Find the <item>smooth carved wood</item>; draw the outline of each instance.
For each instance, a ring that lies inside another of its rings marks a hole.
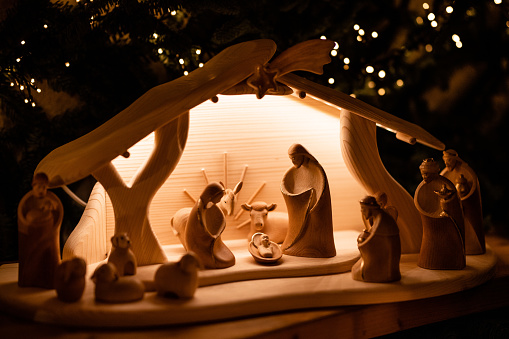
[[[465,229],[465,250],[466,254],[481,254],[485,252],[485,241],[481,197],[479,182],[478,178],[474,171],[459,157],[456,151],[452,150],[443,151],[443,157],[446,167],[442,170],[441,175],[449,179],[456,187],[460,196],[464,215]]]
[[[101,261],[107,258],[111,242],[107,239],[106,232],[107,228],[106,221],[106,191],[100,183],[96,183],[93,188],[82,216],[78,223],[69,236],[64,246],[62,254],[62,260],[68,260],[77,257],[83,258],[88,263],[93,263]]]
[[[287,206],[289,222],[287,235],[282,245],[283,253],[289,255],[326,258],[335,256],[336,252],[334,244],[331,201],[328,181],[324,170],[315,158],[300,144],[293,144],[288,152],[293,165],[284,175],[281,185],[281,190]]]
[[[341,113],[341,149],[345,163],[354,177],[366,190],[368,194],[373,195],[379,192],[385,192],[388,198],[387,205],[398,207],[398,216],[397,223],[399,227],[402,253],[419,253],[422,239],[422,226],[420,216],[409,193],[388,173],[383,164],[378,153],[376,137],[376,124],[343,109]]]
[[[369,196],[360,201],[361,207],[362,217],[367,227],[358,239],[358,247],[361,254],[361,258],[352,268],[352,279],[369,282],[388,282],[397,281],[401,279],[399,264],[401,255],[401,247],[399,235],[399,230],[394,219],[378,205],[374,197]]]
[[[199,272],[201,283],[228,281],[226,276],[236,272],[235,276],[244,280],[223,284],[208,284],[197,289],[193,299],[189,301],[158,298],[155,292],[146,292],[144,298],[136,303],[105,305],[94,300],[94,285],[89,283],[80,302],[66,305],[56,299],[54,291],[41,289],[36,290],[19,288],[16,283],[18,264],[5,264],[0,267],[0,307],[5,311],[36,322],[93,328],[104,327],[121,329],[125,332],[127,326],[140,328],[148,326],[207,322],[286,311],[293,317],[292,310],[315,309],[324,307],[389,303],[429,298],[466,290],[482,284],[494,275],[497,256],[489,246],[485,255],[467,256],[468,270],[427,270],[416,266],[417,254],[402,255],[400,266],[402,280],[393,283],[375,284],[353,280],[349,271],[358,256],[356,241],[359,231],[342,231],[335,234],[338,256],[329,259],[282,256],[282,264],[275,266],[257,264],[248,252],[245,238],[226,242],[239,260],[235,266],[221,270],[203,270]],[[185,252],[179,244],[165,247],[171,261],[177,261]],[[153,279],[157,265],[139,267],[138,275]],[[342,255],[354,251],[354,256],[347,255],[343,266],[336,260]],[[259,278],[263,271],[265,278],[278,278],[274,279],[245,280]],[[335,274],[341,266],[343,274]],[[95,265],[91,265],[88,272],[92,272]],[[280,279],[284,276],[293,278]]]
[[[70,303],[80,300],[85,289],[86,283],[87,263],[81,258],[76,257],[71,259],[62,261],[62,263],[57,268],[55,276],[55,287],[58,299],[62,301]]]
[[[420,169],[424,179],[416,189],[414,198],[415,204],[421,215],[423,227],[423,235],[421,248],[418,263],[419,266],[427,269],[463,269],[466,263],[464,237],[465,232],[461,204],[455,188],[452,182],[446,178],[438,174],[439,170],[438,165],[433,159],[426,159],[421,165]]]
[[[94,294],[97,301],[108,303],[124,303],[138,301],[144,297],[145,287],[143,283],[140,280],[133,276],[127,277],[121,277],[119,276],[115,266],[111,263],[105,263],[96,268],[91,278],[95,284]]]
[[[205,268],[225,268],[235,265],[235,257],[221,239],[221,235],[226,225],[225,221],[225,217],[220,208],[216,205],[220,200],[224,193],[224,189],[222,185],[218,183],[212,183],[207,185],[189,214],[186,227],[184,233],[184,246],[187,250],[195,253]]]
[[[274,264],[278,262],[281,258],[283,254],[280,246],[276,243],[270,240],[269,236],[264,233],[258,232],[252,235],[252,239],[249,243],[248,248],[250,254],[251,254],[255,261],[261,264]]]
[[[135,275],[137,267],[137,261],[135,256],[131,249],[131,242],[128,234],[124,232],[125,233],[116,233],[111,239],[112,245],[112,249],[110,254],[108,258],[108,263],[112,263],[115,267],[120,277],[127,275]]]
[[[274,204],[267,205],[267,203],[258,201],[251,204],[245,203],[241,205],[243,209],[250,212],[250,227],[247,238],[250,242],[254,234],[259,232],[267,234],[273,242],[279,244],[284,241],[288,231],[288,214],[284,212],[273,212],[278,205]]]
[[[252,73],[255,65],[267,62],[275,51],[275,43],[270,40],[258,40],[236,45],[226,49],[208,62],[204,67],[192,72],[187,76],[153,88],[116,116],[88,134],[53,151],[42,160],[37,167],[35,173],[43,172],[48,175],[51,187],[61,186],[78,180],[92,173],[97,180],[103,185],[111,198],[115,214],[115,230],[127,232],[136,241],[133,250],[140,265],[165,262],[166,258],[150,226],[147,214],[150,202],[156,192],[177,164],[184,147],[188,128],[188,110],[240,82]],[[131,186],[126,186],[110,162],[119,155],[126,154],[128,148],[153,131],[157,131],[156,143],[154,152]]]
[[[60,229],[64,213],[62,204],[57,196],[53,193],[47,190],[48,184],[48,179],[46,175],[40,173],[35,175],[32,184],[32,190],[27,193],[21,200],[18,206],[17,217],[18,215],[18,235],[19,271],[18,285],[24,287],[41,287],[50,289],[54,288],[54,279],[57,268],[61,261],[60,250]]]
[[[161,265],[157,270],[154,276],[155,287],[158,295],[165,297],[174,297],[188,299],[193,297],[198,286],[198,272],[201,266],[201,263],[198,257],[192,252],[185,253],[178,262],[169,262]]]
[[[150,204],[155,194],[176,167],[184,148],[187,137],[189,118],[188,113],[156,130],[155,135],[154,148],[146,162],[132,179],[129,185],[125,183],[111,163],[93,172],[94,177],[104,186],[112,202],[115,219],[115,233],[127,233],[134,241],[131,248],[140,266],[157,263],[165,263],[166,257],[150,225],[148,214]]]

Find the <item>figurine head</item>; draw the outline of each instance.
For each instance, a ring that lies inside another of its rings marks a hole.
[[[112,245],[115,248],[122,248],[127,249],[125,248],[130,248],[131,244],[129,236],[124,232],[120,233],[116,233],[111,239]]]
[[[261,245],[265,247],[269,247],[270,245],[270,240],[268,235],[266,234],[262,234],[261,237]]]
[[[440,169],[439,170],[439,165],[433,158],[429,158],[424,160],[421,164],[419,168],[420,169],[423,180],[427,183],[433,180],[438,177]]]
[[[216,204],[220,201],[224,194],[224,188],[222,184],[220,183],[214,182],[209,184],[208,184],[200,196],[200,200],[201,200],[205,208],[210,208],[212,204]]]
[[[450,189],[444,184],[443,184],[440,189],[441,190],[435,191],[433,192],[438,195],[440,198],[448,200],[455,192],[455,189]]]
[[[293,164],[296,168],[298,168],[304,164],[306,164],[312,156],[311,155],[302,145],[298,144],[294,144],[289,148],[288,153],[290,158]]]
[[[454,150],[450,149],[450,150],[443,151],[443,159],[445,164],[448,169],[452,170],[460,160],[458,156],[458,153]]]
[[[49,184],[49,180],[46,174],[40,172],[36,174],[35,175],[32,181],[32,189],[33,193],[37,198],[41,198],[45,197],[47,192],[47,188]]]
[[[370,218],[373,214],[373,212],[380,209],[380,205],[377,202],[375,197],[371,196],[365,196],[364,198],[359,201],[361,208],[361,212],[364,218],[366,219]]]

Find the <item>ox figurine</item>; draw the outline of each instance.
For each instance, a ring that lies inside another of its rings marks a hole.
[[[284,212],[272,212],[277,206],[275,203],[268,205],[264,202],[254,202],[250,205],[246,203],[242,205],[243,209],[250,212],[251,223],[250,224],[250,229],[247,238],[250,241],[254,233],[261,232],[267,234],[274,243],[282,243],[286,236],[288,229],[288,214]]]

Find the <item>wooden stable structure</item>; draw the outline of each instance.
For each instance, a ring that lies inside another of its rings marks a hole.
[[[416,264],[422,236],[421,219],[410,194],[387,172],[379,156],[376,138],[377,126],[393,131],[396,137],[412,144],[418,142],[438,150],[444,150],[443,144],[421,128],[345,94],[292,74],[292,70],[307,70],[318,73],[329,58],[330,42],[315,41],[279,56],[269,64],[276,46],[271,40],[258,40],[232,46],[189,75],[152,89],[119,114],[92,132],[55,150],[42,160],[35,172],[47,173],[51,187],[64,186],[91,174],[100,181],[94,188],[81,219],[64,246],[63,260],[81,256],[87,261],[89,273],[105,260],[110,250],[110,239],[114,233],[127,232],[133,241],[131,247],[138,261],[137,277],[143,280],[148,289],[143,300],[127,305],[103,305],[94,302],[91,283],[87,285],[82,301],[63,308],[52,291],[28,291],[15,286],[17,268],[13,265],[0,268],[0,303],[33,320],[67,325],[112,327],[166,325],[225,319],[305,308],[386,303],[434,297],[464,290],[486,282],[493,276],[496,258],[489,248],[484,255],[467,257],[467,270],[439,272],[419,268]],[[278,204],[277,211],[286,211],[280,186],[282,176],[291,165],[288,155],[288,146],[298,142],[307,148],[324,168],[330,185],[336,253],[334,258],[304,258],[285,256],[274,266],[258,265],[249,253],[246,238],[249,220],[239,205],[256,201]],[[170,225],[172,217],[182,208],[192,206],[206,184],[221,180],[227,188],[243,181],[234,213],[226,218],[226,231],[221,235],[238,260],[234,266],[218,270],[199,271],[199,287],[190,302],[159,299],[150,287],[156,270],[164,262],[178,260],[185,252]],[[387,284],[372,284],[353,280],[349,271],[359,256],[356,239],[364,227],[358,201],[367,194],[374,195],[379,192],[387,193],[387,205],[396,207],[402,248],[401,281]],[[317,60],[320,67],[305,66]],[[259,65],[268,65],[261,71]]]

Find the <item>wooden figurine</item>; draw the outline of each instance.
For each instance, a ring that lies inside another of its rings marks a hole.
[[[54,279],[57,268],[61,261],[59,240],[60,234],[60,229],[63,217],[63,207],[58,197],[53,193],[47,190],[48,186],[48,177],[43,173],[37,173],[34,177],[32,183],[32,190],[25,195],[21,200],[18,206],[18,231],[19,253],[19,268],[18,285],[22,287],[39,287],[51,289],[54,288]]]
[[[421,216],[423,228],[423,237],[418,262],[418,266],[429,269],[463,269],[466,265],[464,237],[464,229],[463,214],[460,200],[453,183],[448,179],[439,174],[439,164],[431,158],[423,161],[420,168],[423,179],[415,191],[414,200],[415,205]]]
[[[289,156],[294,166],[285,173],[281,185],[281,190],[287,206],[289,221],[289,227],[287,235],[282,245],[283,254],[307,257],[332,257],[336,255],[336,249],[334,243],[331,202],[328,181],[324,170],[315,158],[300,144],[293,144],[289,150]]]
[[[220,200],[224,193],[224,189],[222,185],[218,183],[210,183],[206,187],[190,212],[184,232],[184,240],[183,244],[186,249],[195,253],[200,259],[205,268],[225,268],[235,265],[235,257],[228,247],[221,241],[221,235],[226,225],[224,215],[220,208],[216,205]]]
[[[135,275],[136,273],[137,263],[136,258],[133,252],[130,248],[131,246],[131,242],[129,236],[124,232],[119,232],[114,235],[111,239],[112,245],[112,249],[110,254],[108,258],[108,263],[114,264],[118,272],[119,276],[130,275]]]
[[[278,205],[274,203],[267,206],[266,202],[253,202],[251,205],[246,203],[242,204],[243,209],[250,212],[250,229],[248,235],[248,240],[252,240],[253,234],[260,232],[267,234],[275,243],[282,243],[285,239],[288,229],[288,214],[283,212],[273,212]]]
[[[248,248],[251,255],[252,255],[256,262],[263,264],[274,264],[281,258],[283,254],[281,249],[278,244],[270,240],[269,236],[264,233],[258,232],[253,235]]]
[[[237,201],[237,197],[243,185],[243,181],[239,181],[234,188],[235,189],[225,188],[224,191],[223,195],[218,205],[218,207],[223,211],[225,215],[230,216],[233,214],[234,208]]]
[[[173,297],[187,299],[193,297],[198,286],[198,272],[201,266],[199,258],[192,252],[188,252],[177,262],[171,262],[163,264],[157,269],[154,277],[155,287],[158,295],[165,297]]]
[[[467,255],[472,254],[482,254],[486,252],[483,222],[482,207],[480,189],[478,177],[472,169],[459,157],[457,152],[453,150],[448,150],[443,152],[443,157],[446,167],[442,170],[441,175],[447,178],[454,183],[460,197],[464,215],[465,231],[465,251]]]
[[[366,228],[358,239],[358,247],[362,257],[356,262],[352,268],[352,273],[353,279],[368,282],[389,282],[401,280],[399,265],[401,254],[401,246],[398,227],[393,217],[378,204],[375,197],[371,196],[367,196],[360,201],[361,211]]]
[[[398,210],[393,206],[391,206],[387,205],[388,200],[387,195],[385,192],[377,192],[374,196],[381,209],[388,213],[396,222],[398,218]]]
[[[108,303],[124,303],[140,300],[144,297],[145,288],[144,284],[138,279],[134,277],[120,277],[115,266],[111,263],[106,263],[99,266],[94,272],[91,278],[95,284],[95,300]]]
[[[55,287],[58,299],[65,302],[69,302],[69,303],[78,301],[82,296],[86,285],[85,278],[87,269],[87,265],[84,259],[77,257],[71,259],[62,261],[62,263],[57,268],[55,276]]]

